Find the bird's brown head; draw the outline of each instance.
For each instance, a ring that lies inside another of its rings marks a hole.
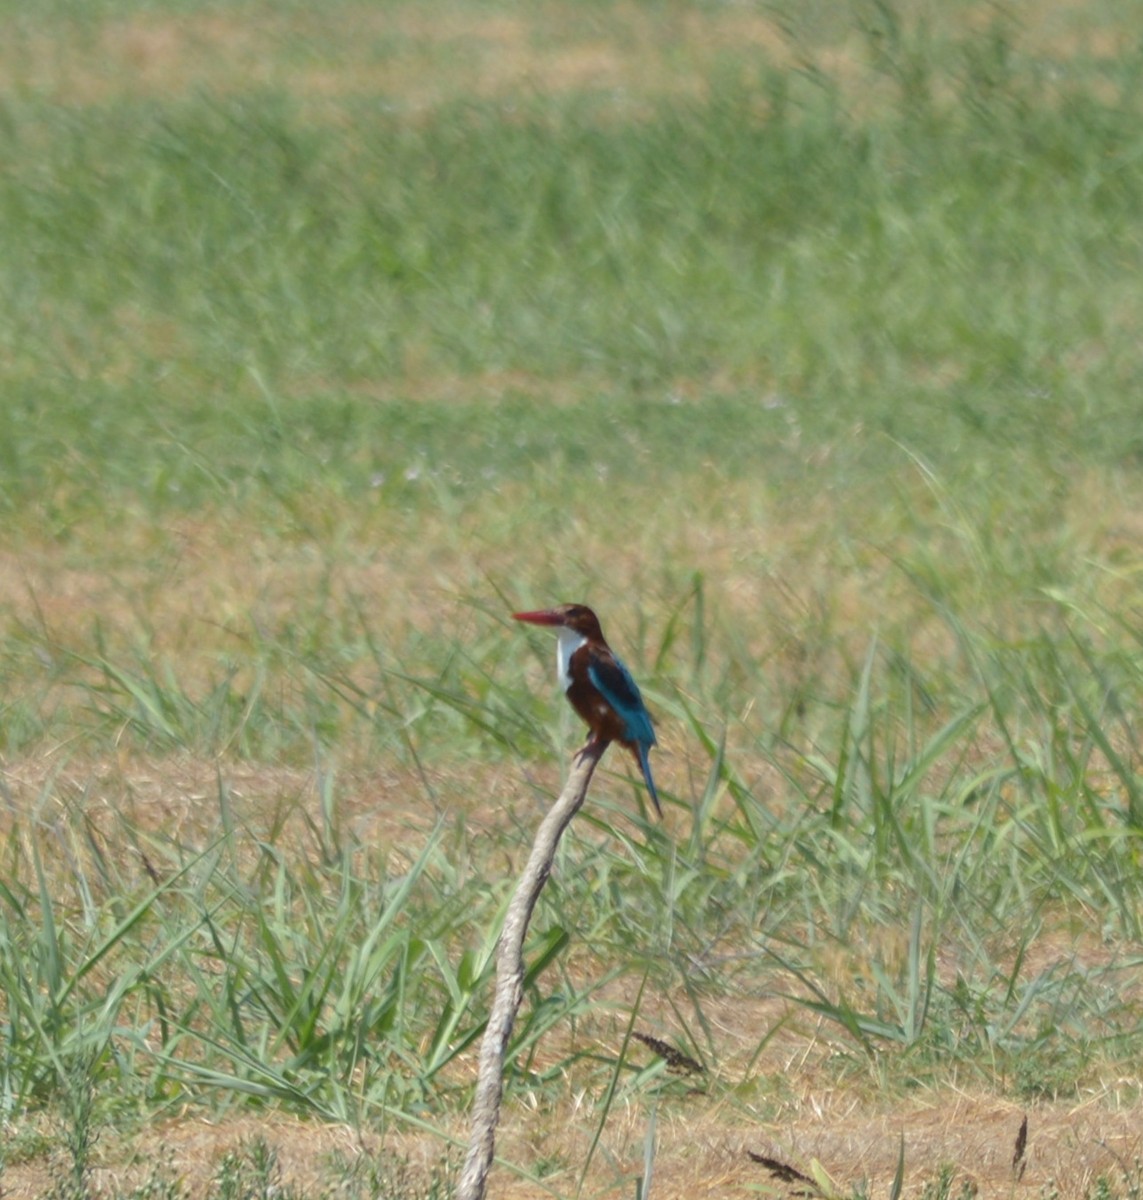
[[[588,606],[580,604],[563,604],[550,609],[516,613],[512,614],[514,619],[535,624],[559,627],[567,627],[590,639],[601,640],[603,636],[597,616]]]

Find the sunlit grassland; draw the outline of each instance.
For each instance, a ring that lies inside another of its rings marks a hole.
[[[132,1127],[185,1111],[299,1113],[442,1145],[461,1131],[499,914],[535,823],[581,733],[554,693],[550,641],[507,620],[513,608],[569,598],[590,601],[640,680],[658,721],[667,822],[655,825],[619,754],[609,757],[540,905],[509,1093],[506,1158],[562,1195],[640,1174],[647,1113],[660,1120],[658,1187],[684,1186],[690,1126],[769,1145],[802,1120],[967,1091],[1009,1105],[1089,1102],[1109,1117],[1138,1112],[1140,1009],[1139,599],[1143,52],[1114,4],[999,11],[884,4],[734,11],[696,6],[333,6],[327,23],[297,5],[129,5],[14,13],[0,84],[0,749],[3,759],[0,1102],[10,1127],[7,1161],[39,1155],[45,1119],[63,1124],[81,1177],[85,1127]],[[1104,1165],[1044,1151],[1037,1168],[1079,1195]],[[706,1068],[701,1080],[670,1075],[631,1032],[667,1040]]]

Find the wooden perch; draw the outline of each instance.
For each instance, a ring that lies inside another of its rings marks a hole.
[[[508,908],[497,946],[497,979],[494,999],[481,1045],[479,1068],[473,1105],[469,1145],[456,1192],[456,1200],[484,1200],[487,1178],[492,1162],[501,1101],[505,1058],[515,1018],[523,997],[523,945],[534,907],[551,871],[556,849],[564,830],[584,802],[592,775],[608,743],[592,740],[577,755],[561,795],[540,824],[530,856]]]

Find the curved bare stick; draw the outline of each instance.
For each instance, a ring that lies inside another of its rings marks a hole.
[[[550,872],[560,837],[584,801],[594,769],[609,743],[592,741],[578,753],[562,792],[539,826],[530,857],[508,908],[497,946],[497,979],[495,995],[481,1046],[478,1076],[473,1105],[469,1145],[456,1192],[456,1200],[482,1200],[492,1161],[502,1093],[504,1061],[515,1017],[523,997],[523,944],[534,907]]]

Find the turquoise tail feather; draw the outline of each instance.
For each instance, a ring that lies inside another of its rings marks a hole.
[[[648,747],[642,743],[635,743],[635,750],[638,761],[657,815],[661,819],[663,814],[651,772],[648,755]]]

